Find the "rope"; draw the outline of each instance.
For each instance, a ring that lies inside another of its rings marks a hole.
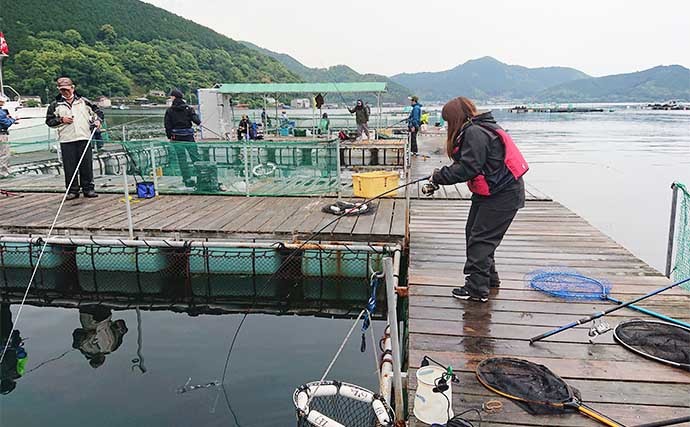
[[[97,128],[94,128],[91,134],[68,185],[64,194],[57,212],[51,225],[45,239],[35,266],[33,270],[22,299],[14,322],[15,330],[17,330],[23,307],[24,307],[30,289],[32,285],[43,255],[48,244],[48,240],[52,234],[60,213],[63,207],[70,189],[79,171],[82,162],[86,153],[90,148],[92,140]],[[9,339],[0,355],[0,362],[1,364],[9,345]]]
[[[343,350],[345,345],[349,339],[353,332],[358,322],[362,317],[366,313],[368,313],[366,309],[363,309],[353,323],[351,327],[336,353],[329,364],[313,393],[310,395],[306,405],[307,409],[312,400],[321,384],[329,373],[335,363]]]

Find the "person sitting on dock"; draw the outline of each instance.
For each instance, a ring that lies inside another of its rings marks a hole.
[[[201,125],[201,121],[193,108],[185,103],[182,92],[177,89],[170,91],[170,96],[173,98],[171,107],[166,110],[164,121],[167,138],[172,142],[183,142],[179,145],[171,144],[175,152],[178,161],[185,186],[190,187],[194,187],[196,183],[192,178],[189,164],[187,160],[188,154],[193,164],[201,160],[196,147],[192,124]]]
[[[369,117],[368,110],[363,103],[363,102],[360,98],[356,103],[355,107],[351,109],[348,106],[348,111],[355,114],[355,118],[357,126],[357,139],[362,139],[362,135],[365,133],[368,141],[370,139],[370,135],[368,127],[368,123]]]
[[[319,135],[327,135],[329,134],[330,126],[330,120],[327,113],[323,113],[319,123],[318,130]]]
[[[10,148],[9,141],[9,127],[18,122],[18,120],[11,117],[8,111],[3,108],[6,100],[4,96],[0,95],[0,179],[10,176],[9,169]]]
[[[483,302],[488,301],[490,287],[498,287],[500,281],[495,265],[494,254],[519,209],[523,208],[525,203],[525,188],[522,176],[528,169],[527,164],[509,135],[498,125],[490,112],[478,113],[474,103],[465,97],[458,97],[448,102],[442,109],[442,118],[448,122],[446,152],[453,164],[434,171],[430,180],[434,185],[450,185],[466,181],[472,193],[472,201],[465,229],[466,237],[466,261],[464,266],[465,282],[464,286],[452,290],[452,294],[455,298]]]
[[[45,123],[50,127],[57,128],[58,137],[63,163],[66,188],[68,192],[66,200],[78,199],[80,186],[85,198],[94,198],[98,196],[95,190],[93,175],[92,137],[95,131],[100,128],[102,113],[96,104],[81,96],[75,90],[75,85],[69,77],[59,77],[57,81],[57,88],[60,93],[50,105],[47,110]],[[78,175],[70,186],[70,181],[76,170],[79,164]]]
[[[250,139],[249,131],[250,129],[251,123],[247,115],[243,115],[238,125],[237,131],[237,135],[238,141],[241,141]]]

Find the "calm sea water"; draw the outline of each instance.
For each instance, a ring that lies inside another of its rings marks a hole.
[[[0,425],[38,425],[69,426],[86,422],[107,426],[143,425],[150,426],[177,426],[200,425],[285,426],[293,423],[292,391],[303,382],[319,378],[350,326],[352,320],[257,314],[250,315],[238,338],[226,384],[230,405],[215,387],[181,394],[175,392],[191,378],[191,384],[207,383],[221,378],[230,339],[240,320],[240,315],[191,315],[166,311],[141,311],[141,337],[146,373],[131,368],[137,355],[138,322],[135,310],[112,311],[112,321],[123,320],[128,329],[121,346],[94,369],[80,352],[72,349],[74,331],[82,327],[78,309],[26,306],[19,327],[26,340],[30,369],[67,351],[64,357],[46,364],[18,380],[15,391],[0,397]],[[657,269],[664,270],[671,184],[675,180],[690,184],[690,112],[658,112],[614,106],[615,112],[578,114],[514,114],[495,109],[496,119],[513,134],[531,164],[528,181],[580,215]],[[371,353],[359,353],[359,335],[357,331],[330,376],[376,389]],[[145,134],[160,127],[159,117],[128,124],[129,132]],[[113,120],[113,127],[138,118],[123,115]],[[383,325],[376,321],[377,337]],[[11,305],[13,317],[19,306]]]

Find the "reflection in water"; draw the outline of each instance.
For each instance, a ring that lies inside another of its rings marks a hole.
[[[5,395],[9,394],[15,389],[17,385],[16,381],[24,375],[28,358],[20,332],[13,329],[12,315],[9,304],[0,303],[0,345],[2,346],[0,356],[2,360],[0,363],[0,394]]]
[[[100,305],[87,305],[79,308],[79,319],[82,327],[74,330],[72,334],[72,347],[79,350],[85,357],[92,368],[97,368],[104,364],[107,355],[115,351],[121,346],[124,336],[128,330],[124,320],[112,321],[112,311],[107,307]]]
[[[201,274],[182,277],[157,273],[89,272],[71,273],[41,269],[28,296],[21,329],[30,338],[32,357],[25,375],[12,395],[16,400],[4,402],[0,419],[1,425],[13,425],[29,415],[36,422],[59,426],[73,425],[73,413],[89,417],[120,407],[128,407],[127,411],[112,413],[108,425],[131,425],[132,419],[150,426],[189,425],[285,426],[294,419],[294,408],[289,397],[298,385],[318,378],[351,324],[351,319],[366,305],[369,289],[366,279],[344,278],[283,278],[266,285],[267,277],[211,276]],[[334,368],[334,378],[354,382],[372,389],[377,389],[376,375],[370,367],[371,353],[359,353],[359,343],[352,340]],[[8,325],[10,303],[16,307],[21,301],[30,269],[4,269],[0,275],[0,300],[8,302],[3,305],[3,326]],[[234,369],[224,384],[220,384],[230,341],[242,315],[251,306],[255,306],[239,336],[232,356]],[[374,326],[376,335],[381,335],[386,310],[384,288],[380,287]],[[71,330],[73,349],[63,352]],[[196,392],[177,392],[184,385],[188,391],[196,387]],[[46,409],[37,415],[33,410],[36,406]]]

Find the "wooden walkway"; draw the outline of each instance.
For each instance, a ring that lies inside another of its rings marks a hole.
[[[323,206],[333,202],[331,198],[198,196],[164,196],[139,200],[131,204],[135,234],[140,237],[189,238],[257,239],[286,241],[303,239],[321,228],[334,219],[333,215],[320,212]],[[92,236],[111,236],[126,237],[128,232],[126,209],[123,196],[111,194],[101,194],[99,198],[93,199],[80,198],[66,203],[57,222],[54,235]],[[405,232],[405,201],[401,199],[383,199],[375,203],[377,208],[373,214],[341,218],[323,232],[320,240],[329,241],[386,242],[401,243]],[[20,196],[0,197],[0,234],[46,234],[57,211],[62,195],[53,193],[24,193]]]
[[[425,354],[459,371],[460,385],[453,384],[453,406],[456,413],[495,398],[503,402],[503,410],[494,414],[483,413],[484,426],[593,426],[600,425],[578,414],[555,416],[532,416],[514,404],[485,389],[475,378],[474,369],[479,361],[491,356],[513,356],[546,365],[582,392],[583,401],[627,426],[682,416],[690,415],[690,373],[644,359],[615,344],[611,332],[599,338],[594,345],[588,342],[588,325],[567,331],[532,346],[528,345],[528,338],[611,306],[607,304],[589,301],[576,302],[559,300],[529,289],[523,279],[532,270],[549,266],[568,267],[612,283],[614,298],[628,300],[669,283],[667,279],[575,214],[556,202],[530,201],[517,217],[496,254],[497,267],[502,281],[500,289],[492,291],[490,301],[485,304],[457,300],[451,297],[451,289],[462,284],[465,244],[464,227],[470,203],[462,200],[413,200],[411,207],[409,289],[408,391],[411,426],[423,425],[414,419],[412,411],[416,386],[415,372]],[[685,321],[690,321],[690,292],[674,289],[650,299],[642,306]],[[634,311],[624,309],[606,317],[613,326],[626,319],[644,316]]]

